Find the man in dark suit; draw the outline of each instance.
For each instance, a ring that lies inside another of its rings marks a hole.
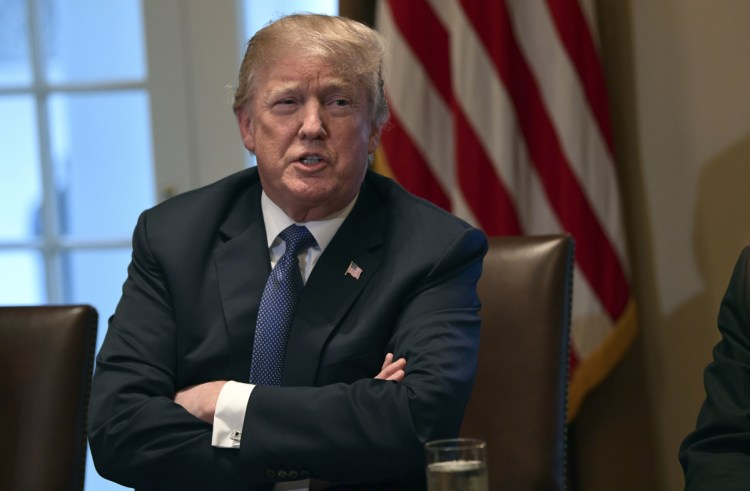
[[[706,368],[704,380],[707,396],[699,415],[696,428],[685,440],[680,448],[679,457],[685,472],[686,490],[693,491],[711,490],[738,491],[750,489],[750,260],[750,246],[743,250],[737,263],[719,311],[718,326],[723,338],[714,349],[714,361]]]
[[[421,489],[424,479],[423,445],[427,440],[456,436],[473,382],[478,351],[479,325],[476,286],[487,245],[484,234],[366,169],[388,115],[380,73],[383,45],[375,31],[348,19],[313,15],[283,17],[251,38],[241,69],[234,107],[244,145],[256,155],[257,166],[167,201],[143,213],[135,229],[132,258],[122,296],[97,359],[90,409],[90,443],[96,468],[104,477],[140,489],[280,489],[287,480],[299,489],[337,483],[337,489]],[[296,306],[278,308],[265,296],[278,284],[276,263],[293,266],[300,290]],[[298,248],[289,230],[305,235],[308,244]]]

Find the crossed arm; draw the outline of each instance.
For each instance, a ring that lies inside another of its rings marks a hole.
[[[189,413],[203,421],[211,424],[213,423],[217,400],[226,380],[219,380],[191,386],[185,388],[178,391],[174,398],[174,402],[186,409]],[[406,361],[403,357],[393,362],[393,354],[389,352],[386,356],[380,372],[373,378],[378,379],[400,382],[404,379],[405,372]]]
[[[376,278],[338,327],[345,330],[356,325],[362,334],[354,342],[341,336],[332,339],[331,353],[344,353],[319,365],[318,386],[255,387],[248,403],[242,438],[253,443],[237,450],[212,447],[212,425],[216,401],[224,382],[242,375],[244,362],[230,363],[237,350],[230,332],[228,351],[223,311],[214,307],[217,286],[210,281],[197,281],[204,275],[213,279],[212,272],[189,270],[181,266],[191,258],[174,258],[164,243],[171,238],[148,235],[145,216],[134,234],[133,258],[121,299],[100,352],[92,390],[90,428],[92,455],[101,476],[137,488],[183,489],[190,486],[238,489],[275,480],[267,476],[270,469],[305,469],[313,477],[337,482],[376,483],[387,479],[406,482],[423,475],[422,442],[456,434],[474,374],[479,327],[475,286],[486,244],[479,232],[464,230],[426,250],[415,260],[383,263]],[[378,354],[390,351],[409,360],[409,377],[400,372],[405,367]],[[186,387],[198,379],[214,381]],[[393,384],[367,377],[398,381]],[[395,326],[385,334],[381,326]]]

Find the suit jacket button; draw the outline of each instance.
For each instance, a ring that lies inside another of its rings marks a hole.
[[[283,480],[285,480],[287,477],[287,472],[284,470],[279,470],[277,473],[277,475],[278,479]]]
[[[270,479],[272,480],[276,479],[276,474],[275,470],[271,469],[267,469],[266,472],[266,476]]]
[[[288,476],[290,480],[295,480],[299,479],[299,474],[296,470],[292,470],[288,472]]]
[[[304,471],[300,471],[299,476],[300,479],[309,479],[310,477],[310,475],[309,471],[303,470]]]

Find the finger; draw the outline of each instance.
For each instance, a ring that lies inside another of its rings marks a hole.
[[[393,354],[391,353],[387,353],[383,364],[381,368],[381,370],[385,370],[387,366],[391,364],[393,359]]]
[[[401,358],[396,361],[391,363],[389,366],[384,369],[384,372],[391,374],[399,370],[401,370],[405,369],[406,365],[406,360],[405,358]]]
[[[383,368],[379,374],[374,378],[379,379],[384,379],[386,380],[392,375],[398,371],[404,369],[406,365],[406,361],[404,358],[400,358],[400,359],[396,361],[391,363]]]
[[[403,379],[405,375],[405,371],[403,370],[397,370],[394,374],[390,375],[386,380],[391,381],[401,382]]]

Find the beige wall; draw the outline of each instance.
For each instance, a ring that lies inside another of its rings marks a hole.
[[[750,240],[750,50],[750,1],[740,0],[599,0],[599,13],[607,73],[633,264],[634,286],[640,310],[641,337],[632,351],[607,382],[591,396],[573,430],[574,472],[582,490],[633,489],[678,490],[683,488],[682,472],[675,454],[681,441],[692,428],[703,397],[702,372],[719,337],[714,318],[735,261],[742,247]]]

